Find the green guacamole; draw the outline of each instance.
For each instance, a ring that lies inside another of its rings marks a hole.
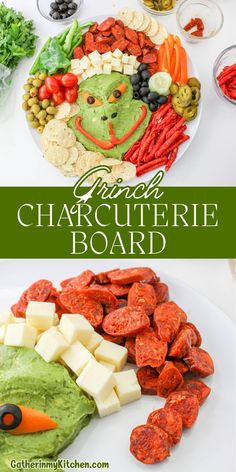
[[[131,146],[142,137],[148,125],[151,115],[151,113],[146,105],[140,100],[133,100],[133,91],[130,78],[117,72],[114,72],[109,75],[104,74],[91,77],[82,82],[79,88],[78,102],[80,111],[78,115],[69,121],[69,126],[74,132],[78,141],[84,145],[87,150],[100,152],[105,156],[120,159]],[[95,138],[106,142],[110,140],[109,127],[109,123],[112,123],[116,138],[120,139],[130,131],[142,114],[142,107],[145,107],[147,112],[146,117],[136,130],[124,143],[116,145],[111,150],[105,150],[94,143],[77,129],[75,123],[77,117],[80,116],[83,129]],[[109,103],[109,99],[117,89],[123,83],[127,84],[126,90],[115,103]],[[88,95],[97,101],[93,104],[89,104],[86,99]]]
[[[95,410],[95,403],[86,397],[63,366],[55,363],[47,363],[32,349],[0,346],[0,403],[12,403],[19,404],[45,412],[60,425],[54,430],[38,433],[15,436],[0,430],[0,472],[13,470],[8,466],[12,459],[20,460],[25,459],[31,460],[37,458],[55,458],[59,452],[66,448],[89,422]]]

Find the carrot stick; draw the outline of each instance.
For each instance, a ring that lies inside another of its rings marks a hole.
[[[58,424],[51,418],[46,414],[40,411],[22,406],[23,405],[18,405],[21,410],[22,414],[22,422],[18,427],[13,430],[8,431],[10,434],[17,435],[32,433],[50,430],[57,428]]]
[[[180,84],[182,85],[187,83],[188,79],[187,61],[187,55],[185,49],[182,47],[180,47]]]
[[[167,40],[169,44],[170,54],[171,56],[173,51],[174,45],[174,38],[172,34],[169,34]]]
[[[179,36],[176,35],[175,38],[175,43],[179,46],[181,47],[181,41],[179,37]]]
[[[165,51],[166,65],[168,73],[170,71],[171,59],[170,48],[169,43],[167,39],[165,39],[164,43],[165,49]]]

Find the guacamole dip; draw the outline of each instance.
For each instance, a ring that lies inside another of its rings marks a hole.
[[[45,432],[15,436],[0,430],[0,468],[1,472],[12,470],[9,465],[12,459],[20,460],[25,459],[31,460],[35,458],[54,458],[61,451],[69,445],[79,433],[89,422],[95,410],[95,403],[84,395],[63,366],[55,363],[47,363],[32,349],[0,346],[0,403],[10,403],[19,404],[45,412],[58,423],[58,428]]]
[[[133,91],[130,78],[117,72],[114,72],[109,75],[104,74],[91,77],[82,82],[79,88],[78,102],[80,109],[79,114],[72,118],[69,122],[69,126],[73,129],[78,141],[84,145],[87,150],[101,152],[104,156],[120,159],[131,146],[142,137],[148,125],[151,114],[146,104],[140,100],[133,100]],[[110,145],[112,133],[114,140],[114,145]]]

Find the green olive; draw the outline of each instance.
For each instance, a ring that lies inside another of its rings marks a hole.
[[[47,112],[47,113],[51,115],[55,115],[57,111],[55,107],[49,106],[49,108],[48,106],[46,110]]]
[[[38,104],[38,100],[37,97],[33,97],[32,99],[32,97],[28,100],[28,104],[31,108],[34,104]]]
[[[30,91],[31,98],[32,97],[36,97],[38,94],[38,89],[36,87],[32,87]]]
[[[50,101],[48,99],[44,99],[42,102],[42,108],[45,109],[49,107],[50,105]]]
[[[30,94],[24,94],[23,96],[23,100],[26,101],[28,101],[30,98]]]
[[[47,115],[46,120],[46,122],[48,122],[54,118],[52,115]]]
[[[25,100],[22,104],[22,109],[25,111],[29,110],[30,107],[29,106],[27,102]]]
[[[27,80],[27,83],[31,85],[33,82],[34,78],[33,77],[29,77]]]
[[[172,83],[170,87],[170,94],[172,95],[176,95],[174,94],[178,93],[179,87],[176,83]]]
[[[33,84],[33,86],[38,88],[41,87],[42,83],[43,82],[39,79],[34,79]]]
[[[33,120],[31,124],[32,128],[37,129],[39,126],[39,121],[38,120],[34,120],[34,122]]]
[[[36,116],[40,111],[40,106],[38,104],[34,104],[31,108],[32,114],[33,112]]]
[[[27,120],[30,122],[34,121],[35,116],[34,115],[32,112],[28,112],[30,113],[27,113]]]
[[[47,75],[46,74],[41,72],[38,77],[41,81],[44,81],[46,79]]]
[[[46,121],[45,119],[39,119],[39,121],[40,125],[45,126],[47,122]]]
[[[172,8],[172,0],[162,0],[162,6],[164,10],[168,10],[168,9]]]
[[[35,78],[38,78],[40,73],[38,70],[35,74]]]
[[[197,105],[200,99],[201,95],[200,89],[197,87],[191,87],[192,96],[191,105]]]
[[[37,131],[41,134],[42,134],[44,130],[44,126],[40,125],[42,126],[38,126]]]
[[[42,110],[38,113],[37,117],[40,121],[40,119],[45,119],[47,115],[47,112],[44,110]]]
[[[191,105],[184,109],[184,111],[183,116],[186,121],[191,121],[197,116],[197,112],[198,112],[197,106],[193,105]]]
[[[26,92],[29,92],[31,88],[30,84],[25,84],[24,87],[23,87]]]
[[[189,77],[187,84],[191,87],[196,87],[200,89],[201,89],[201,85],[200,81],[196,78],[195,77],[191,77],[190,79]]]
[[[180,107],[184,107],[183,106],[181,102],[179,97],[179,93],[176,93],[176,94],[172,96],[172,105],[175,106],[175,105]]]
[[[178,93],[181,106],[186,107],[190,105],[192,98],[192,93],[191,89],[189,85],[182,85],[184,86],[180,86],[179,89]]]

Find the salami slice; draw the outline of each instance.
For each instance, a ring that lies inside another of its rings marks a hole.
[[[167,302],[169,299],[169,291],[168,286],[164,283],[157,281],[153,284],[156,293],[157,301],[158,304],[161,303]]]
[[[29,301],[37,301],[42,302],[47,301],[51,293],[53,286],[52,282],[45,279],[41,279],[32,284],[28,289],[24,291],[16,305],[13,305],[12,309],[14,316],[19,317],[25,317],[25,314]]]
[[[116,308],[116,309],[123,308],[127,306],[127,299],[123,299],[119,298],[120,299],[116,299],[118,300],[118,304]],[[113,311],[114,311],[114,307],[109,305],[105,305],[104,307],[105,313],[105,315],[107,315]]]
[[[62,291],[74,289],[79,289],[85,287],[89,285],[93,282],[95,275],[92,271],[88,270],[86,270],[79,275],[65,280],[60,283],[61,287],[64,290]]]
[[[128,295],[131,285],[124,285],[112,284],[108,284],[107,283],[106,288],[112,292],[115,297],[124,297]]]
[[[163,364],[165,360],[167,353],[168,348],[167,343],[159,340],[156,336],[153,330],[149,329],[145,333],[137,335],[136,340],[136,363],[138,367],[149,366],[154,367],[152,368],[157,368]]]
[[[141,390],[143,394],[152,395],[156,395],[157,393],[157,386],[158,374],[157,370],[149,366],[145,366],[138,369],[137,374],[137,378],[139,383],[141,387]]]
[[[198,399],[200,407],[202,405],[211,392],[211,388],[206,385],[205,383],[200,380],[190,379],[184,381],[184,384],[177,390],[183,390],[196,395]]]
[[[161,408],[150,413],[148,417],[147,423],[157,426],[166,432],[168,435],[170,445],[172,446],[178,443],[182,436],[183,427],[183,423],[181,415],[177,411],[165,408]]]
[[[183,426],[187,428],[191,428],[195,422],[197,418],[199,410],[199,404],[198,399],[196,395],[185,391],[172,392],[167,399],[165,404],[165,408],[171,409],[178,412],[182,416]]]
[[[134,338],[131,337],[126,339],[125,346],[127,348],[128,352],[128,362],[131,363],[136,364],[136,355],[135,342],[136,342],[135,338]]]
[[[113,273],[114,272],[116,272],[121,269],[116,269],[112,271],[102,272],[95,275],[95,283],[103,285],[104,284],[108,284],[110,282],[109,275]]]
[[[161,340],[168,342],[172,342],[175,338],[180,328],[182,320],[187,316],[183,311],[178,305],[171,301],[170,302],[166,302],[159,305],[157,307],[155,310],[153,320],[153,325],[157,336]]]
[[[156,296],[155,291],[152,285],[148,284],[140,283],[135,282],[137,283],[134,283],[129,291],[128,298],[128,306],[142,306],[145,310],[145,311],[149,316],[153,314],[155,308],[157,303],[156,300]]]
[[[114,25],[115,27],[115,23],[116,23],[114,18],[110,17],[108,18],[97,27],[98,31],[101,31],[102,32],[110,30]]]
[[[186,327],[188,327],[192,329],[195,334],[195,340],[194,344],[192,341],[192,345],[197,346],[195,347],[199,347],[201,345],[202,341],[201,335],[200,333],[194,324],[189,322],[187,322],[183,325]]]
[[[170,446],[169,442],[168,435],[164,430],[154,425],[150,424],[142,425],[135,427],[131,433],[130,440],[130,451],[136,459],[145,464],[153,464],[165,460],[170,454]]]
[[[110,290],[109,290],[105,287],[98,285],[94,285],[90,287],[86,287],[77,291],[78,293],[79,294],[88,296],[99,302],[103,304],[108,305],[114,308],[118,307],[118,302],[116,298]]]
[[[113,52],[117,49],[118,49],[123,52],[127,48],[128,44],[128,41],[124,38],[122,38],[118,40],[113,43],[111,47],[112,52]]]
[[[211,357],[208,352],[198,347],[192,347],[184,358],[184,360],[193,374],[203,378],[213,374],[214,372],[214,366],[213,361]]]
[[[121,336],[130,337],[134,336],[139,333],[145,331],[149,327],[150,323],[149,319],[142,307],[127,307],[129,306],[113,311],[106,316],[103,322],[103,328],[105,332],[114,336]]]
[[[126,37],[129,42],[130,40],[130,42],[138,45],[139,44],[139,40],[137,32],[130,28],[129,27],[125,27],[125,37]]]
[[[133,268],[114,271],[109,273],[108,276],[109,280],[113,283],[116,283],[122,285],[133,284],[131,283],[138,282],[151,283],[155,281],[156,279],[156,274],[150,268],[146,268],[140,267],[142,268]]]
[[[189,371],[189,369],[185,362],[183,360],[175,359],[169,359],[168,357],[168,360],[170,360],[174,363],[175,367],[179,370],[179,372],[183,375]]]
[[[135,44],[131,42],[129,42],[127,46],[128,51],[131,55],[138,56],[142,55],[142,50],[138,44]]]
[[[169,350],[168,355],[172,357],[183,358],[186,356],[192,344],[192,329],[186,328],[185,329],[181,329],[181,330],[174,341]]]
[[[169,394],[176,390],[178,387],[182,386],[184,381],[183,377],[179,371],[175,366],[173,362],[167,361],[164,366],[158,378],[157,385],[157,395],[166,398],[170,395]]]
[[[62,292],[59,297],[60,303],[71,313],[78,314],[82,314],[91,324],[95,328],[101,326],[103,318],[103,308],[101,303],[86,295],[79,294],[75,289],[70,291]]]
[[[124,28],[117,24],[113,27],[112,28],[112,33],[116,40],[119,40],[125,37],[125,33]]]

